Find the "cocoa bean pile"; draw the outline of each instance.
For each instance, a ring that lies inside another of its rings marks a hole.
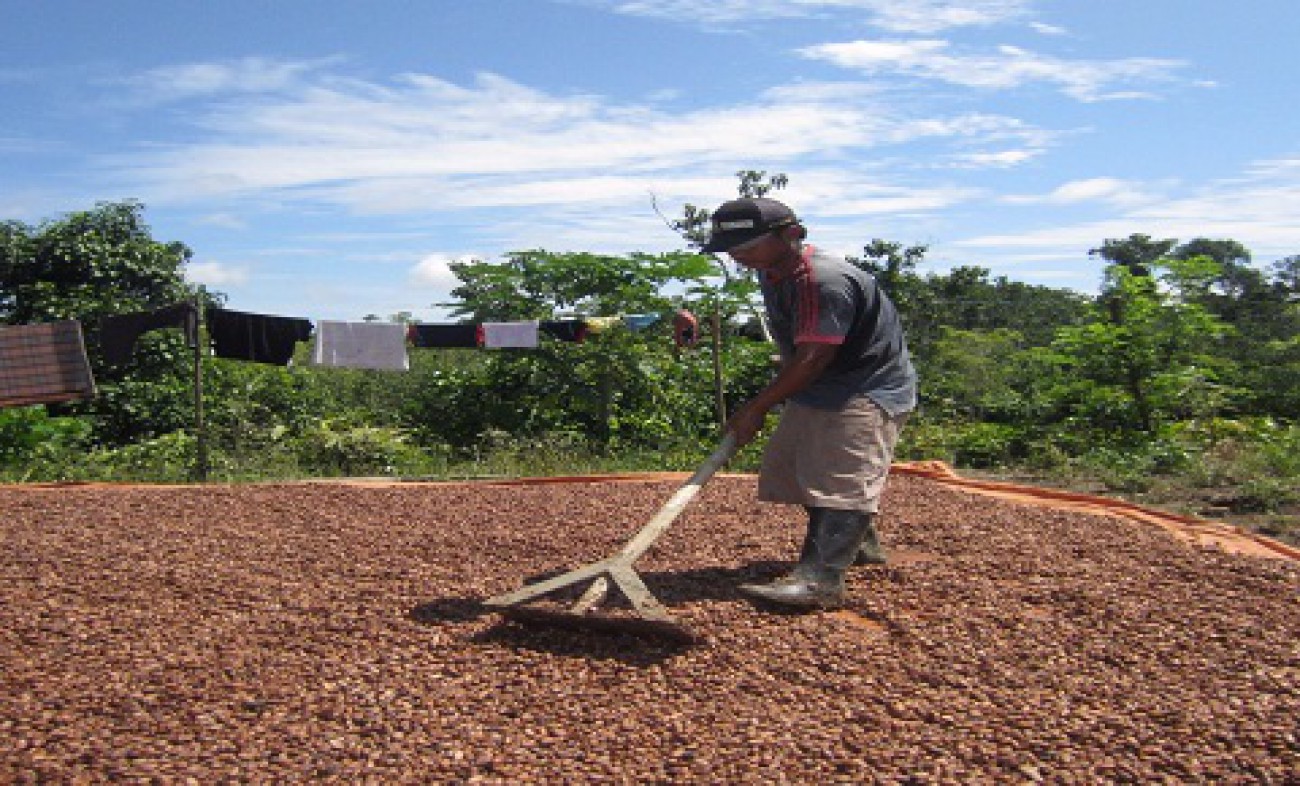
[[[802,536],[802,511],[756,503],[752,477],[715,477],[637,568],[651,590],[709,643],[690,647],[607,634],[518,627],[484,611],[479,602],[537,576],[572,568],[614,553],[678,488],[677,480],[523,485],[446,484],[380,486],[305,484],[164,488],[0,489],[0,782],[668,783],[1293,782],[1300,770],[1300,570],[1294,563],[1193,548],[1148,525],[973,496],[922,478],[894,476],[879,523],[891,564],[851,570],[848,606],[840,612],[786,614],[752,606],[734,587],[781,573]]]

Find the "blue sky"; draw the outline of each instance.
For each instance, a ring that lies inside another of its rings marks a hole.
[[[1300,115],[1294,105],[1300,14],[1293,0],[721,0],[309,0],[0,0],[0,217],[34,223],[107,200],[139,198],[156,239],[184,241],[195,253],[187,275],[229,295],[232,309],[344,320],[407,311],[435,321],[453,283],[445,263],[467,257],[494,260],[509,250],[656,252],[683,247],[653,209],[678,217],[686,203],[710,208],[734,195],[740,168],[787,173],[791,184],[779,195],[804,217],[814,243],[852,254],[875,237],[930,246],[923,272],[976,264],[1017,281],[1095,292],[1101,271],[1088,249],[1136,232],[1171,238],[1233,238],[1251,248],[1259,265],[1300,252]]]

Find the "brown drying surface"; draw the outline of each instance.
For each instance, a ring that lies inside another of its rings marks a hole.
[[[848,611],[792,617],[757,610],[734,593],[736,582],[773,576],[796,548],[793,512],[754,503],[751,478],[716,477],[638,567],[652,590],[711,643],[679,650],[619,637],[519,629],[478,613],[477,601],[517,586],[522,578],[606,556],[672,496],[678,482],[389,486],[307,484],[201,488],[0,490],[0,781],[89,780],[415,782],[790,782],[949,781],[1286,781],[1300,771],[1300,565],[1191,546],[1148,524],[967,494],[930,478],[899,474],[891,482],[881,529],[896,558],[889,568],[854,569]]]
[[[1043,505],[1059,509],[1111,515],[1153,525],[1190,544],[1211,547],[1238,554],[1300,561],[1300,548],[1249,531],[1241,527],[1146,507],[1113,498],[997,481],[988,481],[962,477],[943,461],[896,463],[892,471],[939,480],[944,483],[976,494],[1012,500],[1026,504]]]

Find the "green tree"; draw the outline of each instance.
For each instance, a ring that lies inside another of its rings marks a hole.
[[[1063,371],[1076,379],[1073,392],[1075,414],[1092,429],[1152,435],[1160,424],[1186,416],[1215,414],[1226,405],[1228,391],[1219,381],[1230,374],[1232,363],[1213,351],[1232,329],[1192,298],[1215,273],[1218,265],[1204,256],[1189,260],[1163,259],[1149,262],[1147,275],[1134,274],[1127,265],[1113,264],[1106,272],[1111,305],[1117,303],[1125,319],[1114,322],[1109,305],[1086,324],[1062,328],[1053,346],[1066,361]]]
[[[639,335],[619,327],[598,333],[580,345],[548,342],[528,353],[488,353],[442,374],[413,399],[406,415],[425,441],[441,439],[457,447],[467,447],[490,430],[528,437],[557,432],[578,432],[603,445],[643,442],[667,438],[669,426],[679,426],[678,436],[694,433],[694,415],[667,406],[668,391],[682,389],[676,365],[694,365],[696,356],[690,353],[684,359],[673,355],[668,319]],[[461,262],[451,266],[460,283],[453,291],[452,314],[472,322],[559,318],[570,315],[594,317],[634,314],[666,314],[681,306],[697,307],[690,299],[692,288],[716,273],[708,258],[689,251],[621,256],[535,251],[509,253],[503,263]],[[667,294],[673,288],[685,291],[680,295]]]
[[[1294,394],[1289,393],[1296,379],[1293,344],[1300,329],[1300,306],[1295,281],[1295,258],[1281,260],[1266,271],[1252,265],[1250,251],[1238,241],[1197,238],[1176,248],[1170,257],[1191,263],[1198,259],[1211,264],[1193,285],[1184,288],[1182,295],[1205,308],[1232,328],[1218,348],[1217,354],[1234,359],[1240,367],[1240,387],[1250,392],[1243,396],[1243,410],[1251,414],[1292,416],[1296,411]]]
[[[1104,239],[1102,246],[1089,251],[1089,256],[1098,256],[1110,264],[1122,266],[1130,274],[1136,276],[1150,276],[1152,266],[1159,260],[1165,257],[1176,244],[1178,240],[1172,239],[1156,240],[1147,235],[1136,233],[1125,239]]]
[[[1023,337],[1012,329],[966,330],[944,326],[940,339],[936,341],[933,361],[928,365],[925,384],[929,404],[946,417],[962,420],[989,420],[1015,422],[1018,418],[1021,379],[1016,373],[1016,356],[1024,347]]]
[[[899,303],[906,302],[906,297],[910,290],[914,290],[918,276],[917,269],[928,250],[928,245],[914,245],[905,247],[899,242],[875,238],[863,247],[863,257],[848,257],[851,263],[872,274],[884,289]]]
[[[1015,330],[1028,345],[1047,345],[1058,327],[1081,322],[1090,300],[1080,293],[1011,281],[1003,276],[993,278],[989,269],[971,265],[958,266],[946,273],[920,275],[917,271],[927,249],[924,245],[905,246],[895,241],[874,239],[864,249],[863,258],[850,257],[849,261],[874,275],[899,309],[907,331],[909,346],[918,364],[927,365],[936,358],[937,345],[947,330]]]
[[[1242,244],[1234,240],[1216,240],[1198,238],[1178,246],[1170,255],[1173,259],[1188,260],[1203,257],[1212,260],[1217,266],[1212,276],[1192,296],[1229,324],[1241,325],[1259,320],[1267,323],[1270,312],[1274,310],[1269,302],[1271,293],[1264,273],[1250,266],[1251,254]]]
[[[63,319],[95,320],[99,317],[124,311],[168,305],[194,295],[183,279],[183,267],[192,254],[183,243],[154,241],[143,219],[143,206],[136,201],[99,204],[93,210],[77,212],[35,227],[12,221],[0,223],[0,319],[11,325]]]
[[[1241,335],[1236,345],[1241,356],[1251,358],[1251,362],[1244,370],[1241,386],[1251,392],[1251,410],[1254,414],[1295,419],[1300,419],[1300,255],[1280,259],[1270,266],[1266,293],[1252,301],[1255,308],[1249,319],[1242,319]]]
[[[66,319],[79,319],[85,333],[89,357],[99,386],[98,399],[63,408],[68,411],[93,416],[96,440],[118,444],[140,436],[164,433],[185,426],[191,415],[187,366],[190,353],[178,331],[164,331],[144,336],[132,361],[123,368],[107,368],[99,348],[99,319],[105,316],[164,307],[202,295],[184,282],[183,269],[192,254],[183,243],[155,241],[143,217],[144,206],[135,201],[100,203],[92,210],[74,212],[34,227],[10,220],[0,225],[0,321],[9,324],[25,324]]]
[[[1106,239],[1101,247],[1089,250],[1089,255],[1102,258],[1109,264],[1098,301],[1105,309],[1111,323],[1122,324],[1126,317],[1124,310],[1125,299],[1122,293],[1116,292],[1113,280],[1117,276],[1113,271],[1121,269],[1130,276],[1145,277],[1151,275],[1151,266],[1167,254],[1177,243],[1176,239],[1154,240],[1148,235],[1135,233],[1126,239]]]
[[[630,313],[658,313],[673,307],[672,299],[662,293],[670,284],[698,282],[713,272],[706,259],[692,253],[677,252],[655,255],[636,253],[624,257],[583,253],[560,253],[537,250],[509,253],[501,264],[481,261],[451,263],[451,270],[461,283],[450,293],[455,301],[439,305],[451,306],[453,315],[474,322],[549,318],[572,312],[588,316],[609,316]]]

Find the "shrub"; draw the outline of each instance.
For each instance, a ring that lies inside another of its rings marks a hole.
[[[37,454],[52,455],[67,452],[74,453],[86,443],[92,431],[92,425],[84,419],[71,417],[51,417],[43,406],[31,406],[0,409],[0,467],[11,467],[18,469],[32,461]]]
[[[309,473],[352,476],[381,474],[394,475],[398,468],[420,452],[410,445],[406,434],[398,428],[357,425],[345,417],[321,420],[315,427],[309,429],[293,443],[300,468]]]

